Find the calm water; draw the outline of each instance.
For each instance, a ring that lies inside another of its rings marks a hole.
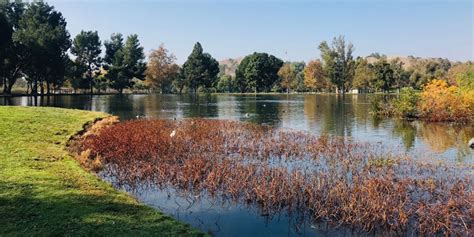
[[[463,163],[472,163],[474,154],[467,146],[468,140],[474,136],[474,124],[462,125],[439,123],[407,122],[390,119],[375,119],[369,114],[370,108],[370,95],[348,95],[344,96],[330,95],[205,95],[197,97],[185,95],[113,95],[85,96],[69,96],[25,97],[0,98],[0,105],[49,106],[101,111],[117,115],[123,120],[130,119],[135,119],[137,115],[149,118],[177,118],[198,117],[237,120],[307,131],[316,135],[326,134],[349,137],[357,141],[374,142],[379,142],[397,150],[414,154],[430,155],[434,158]]]
[[[229,119],[269,125],[281,128],[307,131],[317,136],[326,134],[342,136],[359,141],[374,143],[379,143],[392,150],[416,156],[457,163],[474,164],[474,152],[467,147],[468,140],[474,136],[474,126],[439,123],[408,122],[391,119],[375,119],[370,114],[370,95],[348,95],[344,96],[332,95],[206,95],[199,96],[177,95],[111,95],[89,96],[78,96],[22,97],[0,98],[0,105],[49,106],[101,111],[120,116],[121,120],[134,119],[138,116],[149,118],[177,118],[200,117],[218,119]],[[324,235],[352,235],[347,230],[324,230],[324,226],[316,228],[307,223],[293,220],[284,214],[272,218],[262,217],[255,209],[231,203],[223,203],[203,197],[198,199],[181,196],[172,190],[160,190],[152,188],[130,189],[115,185],[132,193],[144,202],[159,209],[204,231],[208,231],[218,236],[284,236],[301,235],[305,236]]]

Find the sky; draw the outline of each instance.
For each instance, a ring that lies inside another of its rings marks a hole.
[[[125,35],[137,34],[146,54],[163,43],[168,50],[176,55],[178,63],[183,63],[198,40],[206,51],[218,60],[240,57],[256,52],[267,52],[287,61],[307,61],[321,57],[317,46],[324,40],[331,41],[334,36],[342,35],[355,46],[354,56],[366,56],[374,52],[394,56],[439,57],[462,61],[474,60],[473,38],[474,40],[473,17],[474,8],[471,0],[434,1],[422,0],[317,0],[313,1],[289,0],[238,1],[234,0],[179,0],[175,1],[141,0],[51,0],[47,2],[61,12],[67,20],[67,26],[72,38],[82,30],[97,30],[102,41],[109,39],[112,33],[119,32]]]

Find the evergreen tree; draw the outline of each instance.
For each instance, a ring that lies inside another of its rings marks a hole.
[[[204,53],[201,45],[198,41],[194,46],[192,53],[188,57],[186,61],[183,65],[182,73],[181,77],[185,80],[187,85],[196,93],[199,86],[206,88],[214,86],[217,80],[217,76],[219,72],[219,64],[209,53]]]
[[[104,44],[106,48],[105,63],[106,61],[107,77],[111,87],[121,93],[123,93],[124,88],[131,88],[134,83],[133,79],[135,78],[140,80],[144,80],[144,74],[146,67],[146,65],[144,61],[145,57],[143,49],[140,45],[137,35],[129,35],[124,45],[122,34],[113,34],[110,41],[106,41]]]
[[[66,21],[60,12],[55,11],[53,7],[43,2],[33,2],[25,11],[18,23],[18,30],[13,33],[13,40],[24,47],[25,66],[24,71],[27,75],[32,85],[32,93],[37,94],[39,85],[41,89],[41,94],[44,94],[44,84],[46,84],[49,94],[50,84],[57,82],[57,76],[52,73],[65,72],[65,60],[66,54],[71,44],[70,40],[70,36],[66,28]]]
[[[71,49],[71,53],[76,56],[75,62],[79,65],[85,70],[81,74],[86,80],[90,90],[90,94],[93,94],[94,80],[94,72],[98,71],[101,65],[101,60],[100,56],[101,50],[101,43],[97,31],[81,31],[75,38]]]

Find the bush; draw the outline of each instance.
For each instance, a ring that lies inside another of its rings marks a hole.
[[[474,93],[470,90],[462,90],[456,86],[449,86],[445,80],[433,80],[425,86],[422,91],[419,106],[420,114],[422,118],[431,121],[467,121],[473,119],[474,107]]]
[[[371,113],[376,116],[380,116],[384,117],[384,116],[388,117],[394,115],[394,112],[392,104],[388,98],[387,96],[381,95],[375,95],[370,98]]]
[[[419,102],[420,97],[416,90],[412,88],[403,88],[400,93],[399,97],[393,101],[393,107],[392,105],[393,113],[396,115],[406,118],[414,118],[418,116],[418,110],[417,106]]]

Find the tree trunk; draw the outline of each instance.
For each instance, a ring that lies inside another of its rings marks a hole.
[[[12,91],[13,83],[8,83],[7,88],[6,86],[6,91],[4,88],[4,94],[11,95]]]
[[[40,89],[41,95],[44,95],[44,83],[42,80],[40,83]]]
[[[36,96],[38,93],[38,81],[39,80],[35,79],[32,86],[31,90],[31,94]]]
[[[7,82],[6,78],[3,78],[3,94],[5,94],[6,95],[8,91],[7,90]]]
[[[47,93],[46,91],[47,95],[50,95],[50,83],[48,82],[46,82],[46,89]]]

